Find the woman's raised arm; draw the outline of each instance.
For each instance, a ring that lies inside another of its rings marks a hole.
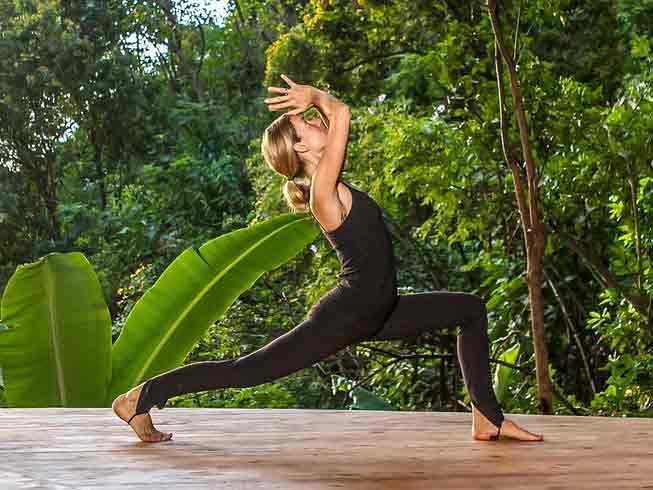
[[[295,107],[286,114],[298,114],[304,112],[311,106],[315,106],[320,114],[328,119],[328,123],[323,121],[328,129],[324,152],[312,177],[312,200],[311,207],[315,206],[318,209],[330,206],[337,198],[337,183],[346,155],[348,140],[351,114],[348,106],[337,98],[323,91],[309,85],[296,84],[282,73],[281,77],[289,84],[290,89],[278,87],[268,87],[269,91],[284,94],[279,96],[265,100],[271,110]]]
[[[316,209],[320,211],[320,203],[327,203],[335,197],[337,198],[337,183],[344,163],[349,136],[351,114],[348,105],[343,104],[332,107],[332,111],[329,120],[330,122],[324,152],[312,177],[312,195]]]
[[[327,128],[330,127],[332,120],[337,112],[344,108],[349,108],[346,104],[335,97],[321,90],[311,86],[311,104],[315,106],[320,114],[323,118],[324,123]],[[328,121],[324,121],[325,117]]]

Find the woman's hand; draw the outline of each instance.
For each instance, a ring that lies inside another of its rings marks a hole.
[[[268,91],[283,94],[279,96],[265,99],[265,102],[269,104],[268,109],[272,111],[282,109],[289,107],[294,108],[285,114],[298,114],[302,113],[308,109],[313,105],[313,87],[309,85],[303,85],[295,83],[286,76],[282,74],[281,76],[290,87],[289,89],[278,87],[268,87]]]

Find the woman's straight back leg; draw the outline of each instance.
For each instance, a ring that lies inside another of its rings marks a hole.
[[[384,325],[381,318],[367,318],[357,305],[351,291],[336,286],[328,292],[312,307],[304,320],[292,329],[253,352],[238,358],[224,360],[195,362],[158,375],[150,379],[138,409],[143,413],[155,405],[164,404],[168,398],[183,394],[229,387],[247,387],[273,381],[316,363],[348,346],[370,337]]]

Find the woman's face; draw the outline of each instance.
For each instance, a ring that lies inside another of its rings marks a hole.
[[[288,116],[290,121],[293,125],[299,141],[294,145],[295,150],[302,153],[302,147],[296,148],[298,143],[306,145],[313,156],[320,157],[326,144],[328,130],[324,125],[321,119],[317,118],[306,120],[302,114],[298,115],[293,114]]]

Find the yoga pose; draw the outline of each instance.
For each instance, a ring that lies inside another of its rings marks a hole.
[[[290,208],[311,213],[341,261],[338,284],[313,305],[304,320],[291,330],[250,354],[233,359],[192,363],[158,375],[117,397],[113,403],[114,412],[130,425],[142,440],[150,442],[169,440],[173,434],[157,431],[148,412],[155,405],[161,409],[170,397],[218,388],[254,386],[273,381],[314,364],[350,345],[366,340],[394,340],[415,338],[425,331],[461,327],[457,340],[457,350],[464,378],[472,403],[472,438],[479,440],[498,440],[500,435],[521,440],[542,440],[543,436],[526,431],[504,417],[491,385],[486,307],[482,299],[470,293],[441,291],[397,295],[395,261],[390,237],[379,206],[368,194],[340,180],[349,135],[350,111],[346,105],[334,97],[309,85],[300,85],[281,75],[290,88],[269,87],[269,91],[282,95],[265,100],[270,110],[293,108],[275,120],[264,132],[261,147],[266,163],[275,171],[285,176],[284,196]],[[321,119],[305,120],[301,115],[314,105]]]

